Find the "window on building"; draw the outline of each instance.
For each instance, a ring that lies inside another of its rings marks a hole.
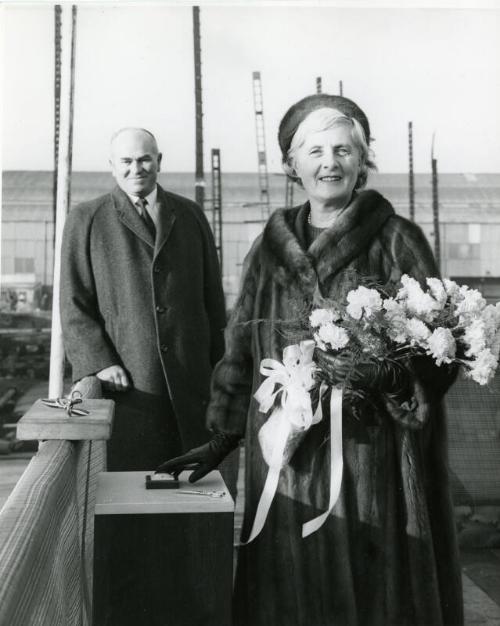
[[[479,244],[465,243],[449,243],[448,246],[448,259],[455,259],[466,260],[479,259],[480,257],[480,248]]]
[[[19,274],[34,273],[35,271],[34,262],[34,258],[28,257],[14,257],[14,273]]]
[[[481,240],[481,224],[471,223],[468,226],[468,242],[471,244],[480,244]]]

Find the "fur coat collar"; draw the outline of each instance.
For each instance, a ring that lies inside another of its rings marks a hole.
[[[322,283],[339,272],[367,246],[384,224],[394,213],[392,206],[382,195],[375,191],[369,190],[358,194],[351,203],[341,214],[333,226],[324,230],[313,242],[307,251],[305,232],[310,207],[308,202],[298,208],[277,210],[271,216],[263,232],[261,251],[261,259],[264,265],[268,266],[273,277],[283,286],[293,281],[308,293],[318,283]]]

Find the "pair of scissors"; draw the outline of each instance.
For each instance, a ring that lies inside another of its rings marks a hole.
[[[83,400],[82,395],[79,391],[73,391],[69,398],[46,399],[42,399],[42,401],[46,406],[65,410],[69,417],[76,416],[84,416],[89,414],[89,410],[74,408],[74,405],[82,403]]]
[[[174,491],[178,494],[200,495],[214,498],[219,498],[223,497],[226,493],[225,491],[207,490],[209,491],[197,490],[182,490],[182,489]]]

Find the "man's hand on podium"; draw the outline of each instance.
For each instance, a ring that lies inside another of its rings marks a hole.
[[[156,469],[156,473],[170,473],[176,478],[184,470],[192,469],[193,471],[189,477],[189,482],[193,483],[202,478],[217,467],[231,451],[238,447],[240,436],[233,434],[219,432],[215,434],[209,442],[201,446],[192,449],[185,454],[166,461]]]

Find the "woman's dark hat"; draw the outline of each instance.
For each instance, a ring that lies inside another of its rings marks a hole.
[[[370,143],[370,129],[368,120],[366,116],[356,103],[349,99],[342,96],[323,94],[315,94],[304,98],[292,106],[285,114],[280,124],[278,132],[278,139],[284,160],[285,160],[294,135],[299,125],[312,111],[322,108],[332,108],[338,110],[343,114],[358,121],[364,130],[367,143]]]

